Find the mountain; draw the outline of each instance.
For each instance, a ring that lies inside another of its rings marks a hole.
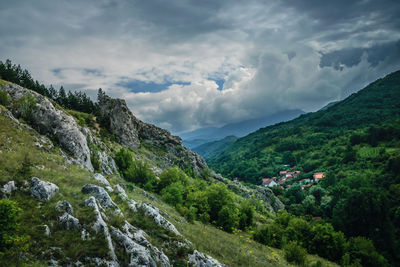
[[[274,188],[274,192],[283,202],[290,213],[301,216],[321,217],[349,237],[354,238],[361,236],[373,239],[374,246],[392,263],[400,262],[400,226],[399,222],[400,184],[400,70],[370,84],[366,87],[342,101],[313,113],[304,114],[293,120],[263,128],[237,140],[212,157],[207,159],[209,166],[225,176],[256,184],[261,184],[261,178],[279,176],[279,171],[288,170],[288,165],[301,173],[297,178],[287,182],[285,191],[278,187]],[[326,176],[318,185],[312,184],[314,172],[323,172]],[[301,187],[305,183],[309,183],[308,187]]]
[[[207,158],[211,158],[217,154],[225,148],[235,142],[238,138],[239,137],[232,136],[228,136],[220,140],[206,143],[196,147],[192,148],[193,151],[199,154],[203,157],[207,159]]]
[[[246,135],[260,128],[280,122],[287,121],[305,113],[300,110],[285,110],[271,115],[250,120],[243,121],[236,123],[228,124],[222,127],[210,127],[198,129],[187,133],[180,134],[180,137],[183,139],[183,143],[190,148],[193,148],[200,145],[208,142],[215,141],[225,138],[227,136],[234,136],[241,137]]]
[[[261,187],[247,187],[239,183],[235,183],[212,172],[200,156],[183,146],[179,137],[173,136],[165,130],[138,120],[127,107],[124,100],[111,98],[99,91],[97,115],[66,109],[49,98],[26,88],[0,79],[0,198],[0,265],[49,266],[62,266],[74,264],[80,266],[203,266],[226,266],[219,262],[234,266],[277,266],[286,266],[287,262],[280,251],[263,246],[250,238],[250,234],[237,235],[230,232],[239,227],[239,218],[244,216],[243,203],[253,203],[261,217],[285,208],[280,200],[275,197],[270,189]],[[243,252],[240,245],[245,243],[252,247],[252,256]],[[243,231],[247,230],[246,222],[241,221],[240,226]],[[274,254],[273,263],[267,258],[266,254]],[[328,261],[309,255],[310,260]],[[207,251],[212,257],[199,251]]]

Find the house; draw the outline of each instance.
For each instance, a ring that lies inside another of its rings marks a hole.
[[[283,185],[286,181],[286,179],[281,179],[278,183],[279,185]]]
[[[317,172],[313,174],[314,181],[317,182],[322,179],[325,178],[325,173],[323,172]]]
[[[284,177],[286,176],[287,171],[280,171],[279,174],[279,176]]]
[[[239,181],[239,180],[236,176],[233,180],[233,182],[238,183]]]
[[[277,185],[276,181],[274,179],[270,178],[263,178],[262,181],[262,185],[266,187],[272,187]]]

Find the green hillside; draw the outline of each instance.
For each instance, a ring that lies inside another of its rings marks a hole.
[[[205,158],[205,159],[214,157],[217,154],[228,146],[235,142],[238,138],[234,136],[228,136],[220,140],[206,143],[198,146],[192,149],[195,153],[196,152]]]
[[[317,186],[312,186],[310,190],[302,190],[294,181],[288,182],[296,185],[286,191],[278,187],[273,190],[281,199],[292,214],[322,217],[333,224],[337,230],[341,230],[348,236],[364,236],[372,238],[376,246],[393,262],[399,262],[400,218],[400,97],[400,70],[372,83],[363,89],[344,100],[324,110],[303,115],[294,120],[261,129],[238,140],[208,161],[209,166],[222,174],[231,178],[237,177],[241,180],[255,184],[261,184],[261,178],[277,176],[279,171],[287,169],[287,166],[295,166],[301,173],[297,180],[310,177],[317,171],[326,172],[326,178]]]

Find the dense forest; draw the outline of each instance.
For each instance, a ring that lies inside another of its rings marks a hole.
[[[392,262],[400,262],[400,116],[400,70],[372,83],[365,88],[325,110],[303,115],[292,121],[264,128],[238,140],[214,157],[206,160],[212,168],[231,178],[237,177],[246,183],[261,184],[261,178],[277,176],[280,170],[285,170],[288,166],[295,166],[301,173],[298,178],[289,182],[292,186],[285,190],[278,186],[273,188],[274,192],[286,205],[287,209],[292,215],[318,217],[333,224],[336,230],[341,231],[348,237],[361,236],[371,238],[378,249]],[[303,190],[297,181],[311,176],[316,171],[326,172],[326,177],[319,184]]]

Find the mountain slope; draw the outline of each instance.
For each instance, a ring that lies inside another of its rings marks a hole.
[[[363,89],[344,100],[324,110],[303,115],[291,121],[264,128],[238,140],[207,161],[210,166],[224,175],[257,184],[261,182],[262,177],[278,176],[278,172],[287,169],[287,165],[294,166],[301,172],[298,178],[288,182],[286,190],[277,187],[273,190],[283,202],[291,213],[300,216],[320,217],[333,224],[336,230],[340,230],[348,237],[362,236],[372,239],[378,250],[394,265],[400,261],[400,223],[399,208],[400,202],[400,108],[400,70],[372,83]],[[312,177],[316,171],[324,171],[327,177],[317,184],[311,184],[311,188],[303,190],[299,184],[299,180]]]
[[[220,140],[206,143],[192,148],[193,151],[199,154],[206,159],[208,158],[212,158],[213,157],[228,146],[235,142],[238,138],[234,136],[228,136]]]
[[[319,169],[329,168],[329,162],[313,162],[325,156],[326,152],[322,149],[324,145],[335,140],[345,146],[348,139],[354,131],[364,129],[374,124],[379,125],[398,121],[400,109],[400,71],[388,75],[383,79],[378,80],[365,88],[329,108],[313,113],[309,113],[291,121],[263,128],[245,137],[241,138],[212,158],[208,160],[209,165],[214,169],[230,177],[245,177],[254,183],[258,183],[261,176],[272,176],[285,166],[282,165],[294,163],[283,161],[283,152],[293,153],[296,159],[296,163],[304,168],[308,172]],[[345,147],[338,146],[336,156],[344,156]]]
[[[71,264],[122,266],[141,264],[148,266],[186,266],[190,264],[201,266],[207,262],[211,266],[223,266],[195,250],[205,251],[229,266],[287,266],[281,251],[256,243],[249,232],[229,233],[216,228],[213,223],[209,221],[188,223],[188,208],[181,205],[179,209],[165,198],[165,194],[150,187],[145,191],[122,175],[119,164],[113,162],[125,144],[133,146],[128,154],[137,162],[147,162],[145,166],[160,177],[172,174],[177,170],[178,176],[184,177],[188,196],[192,192],[204,199],[204,194],[220,188],[227,195],[234,212],[247,197],[257,205],[256,222],[261,222],[275,210],[282,209],[282,203],[266,188],[248,188],[240,184],[233,183],[215,174],[204,174],[197,176],[195,168],[201,171],[200,159],[179,144],[180,139],[172,136],[166,131],[151,125],[145,125],[131,117],[132,129],[123,133],[132,136],[120,135],[116,130],[122,125],[115,125],[117,119],[113,114],[129,117],[133,116],[121,100],[104,99],[112,104],[103,113],[107,119],[99,125],[92,115],[64,109],[48,99],[25,88],[0,80],[0,195],[8,200],[0,200],[0,206],[15,209],[18,216],[18,225],[13,228],[8,251],[2,246],[1,263],[40,266],[52,264],[61,266]],[[49,120],[54,129],[62,129],[73,137],[83,135],[89,152],[85,154],[80,153],[81,143],[64,141],[64,133],[48,131]],[[177,164],[188,169],[189,176],[182,171],[171,167]],[[328,265],[332,264],[314,256],[308,256],[310,261],[321,261]],[[248,244],[252,252],[248,254],[240,244]],[[136,134],[140,143],[139,147],[132,141]],[[93,175],[92,168],[102,173]],[[157,179],[154,186],[158,186]]]

